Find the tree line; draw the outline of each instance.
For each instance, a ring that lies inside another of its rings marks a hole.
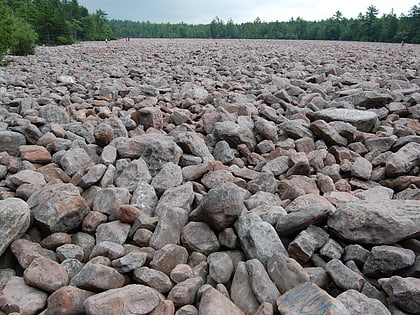
[[[398,16],[393,12],[379,16],[379,10],[374,6],[369,6],[365,14],[360,13],[357,18],[345,18],[339,10],[330,18],[318,21],[307,21],[299,17],[292,18],[288,21],[263,22],[258,18],[251,22],[235,24],[232,20],[224,21],[217,17],[209,24],[202,24],[194,25],[183,23],[172,24],[165,23],[138,22],[126,20],[111,20],[110,25],[116,37],[169,38],[232,38],[255,39],[292,39],[315,40],[340,40],[353,41],[400,42],[420,43],[420,4],[413,6],[408,13]]]
[[[397,15],[393,12],[379,16],[379,10],[374,6],[369,6],[364,14],[360,13],[357,18],[346,19],[339,10],[330,18],[318,21],[307,21],[299,17],[285,21],[265,22],[257,18],[253,22],[241,23],[234,23],[232,19],[226,22],[216,17],[208,24],[165,23],[138,22],[126,20],[109,20],[105,11],[101,10],[91,13],[76,0],[0,0],[0,62],[6,51],[18,55],[24,55],[33,53],[36,45],[51,45],[70,44],[80,41],[134,37],[151,38],[232,38],[255,39],[298,39],[398,42],[420,43],[420,3],[412,7],[407,14]]]
[[[9,50],[13,54],[20,55],[33,54],[36,45],[52,45],[71,44],[78,41],[95,40],[103,40],[107,38],[115,38],[106,13],[102,10],[98,10],[91,15],[86,8],[80,5],[77,0],[0,0],[0,61],[5,53]]]

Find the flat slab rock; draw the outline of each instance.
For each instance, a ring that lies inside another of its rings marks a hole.
[[[372,132],[375,128],[379,126],[379,120],[377,115],[375,112],[362,110],[339,108],[331,108],[329,109],[325,109],[315,112],[314,115],[315,118],[324,120],[328,122],[335,121],[341,121],[349,123],[355,127],[360,131],[367,132]]]
[[[420,233],[420,202],[413,200],[389,200],[382,202],[367,202],[363,201],[357,202],[349,202],[338,208],[337,211],[328,218],[328,227],[334,231],[338,236],[346,240],[357,243],[377,245],[388,244],[393,244],[402,240],[417,237]]]

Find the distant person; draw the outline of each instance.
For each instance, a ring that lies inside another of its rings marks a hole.
[[[108,39],[106,37],[105,42],[106,43],[108,43]]]
[[[404,40],[402,40],[401,44],[402,48],[405,44]]]

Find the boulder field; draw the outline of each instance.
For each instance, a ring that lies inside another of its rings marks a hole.
[[[0,69],[0,314],[87,315],[125,314],[178,315],[364,314],[420,314],[420,46],[377,43],[268,40],[134,39],[132,41],[88,42],[67,46],[37,48],[35,56],[13,57],[13,62]]]

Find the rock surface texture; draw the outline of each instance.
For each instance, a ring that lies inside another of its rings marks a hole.
[[[38,47],[34,56],[13,57],[14,62],[0,69],[0,314],[89,314],[159,314],[252,314],[420,314],[420,74],[420,45],[372,43],[244,40],[159,40],[135,39],[127,41],[91,42],[59,47]]]

